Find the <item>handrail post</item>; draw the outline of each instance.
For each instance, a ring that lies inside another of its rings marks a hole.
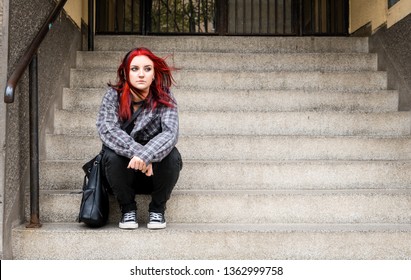
[[[94,51],[94,0],[89,0],[88,3],[88,51]]]
[[[41,227],[39,205],[39,143],[38,139],[39,135],[38,130],[39,130],[38,119],[38,74],[37,51],[33,56],[29,66],[29,94],[30,138],[30,223],[26,227],[33,228]]]
[[[15,69],[10,76],[7,82],[4,97],[4,103],[13,103],[14,101],[15,89],[20,79],[29,64],[29,96],[30,150],[30,222],[26,227],[33,228],[37,228],[41,227],[40,219],[39,194],[39,139],[38,96],[38,72],[37,53],[39,47],[53,23],[61,12],[67,0],[61,0],[55,7],[41,27],[37,34],[32,41],[21,58],[19,60]]]

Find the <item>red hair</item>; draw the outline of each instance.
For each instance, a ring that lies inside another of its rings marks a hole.
[[[148,48],[135,48],[126,54],[117,71],[117,83],[113,84],[109,83],[108,85],[115,89],[119,95],[119,116],[122,121],[128,120],[131,116],[131,89],[138,94],[138,90],[131,85],[129,78],[130,64],[134,57],[139,56],[146,56],[153,62],[155,79],[150,86],[148,97],[147,95],[145,106],[148,106],[154,109],[158,106],[174,107],[175,102],[174,101],[169,94],[170,87],[174,84],[174,80],[171,71],[176,69],[168,66],[164,59],[154,55]]]

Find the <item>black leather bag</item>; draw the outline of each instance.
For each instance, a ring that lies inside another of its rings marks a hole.
[[[102,155],[104,151],[103,151],[95,157],[95,158],[88,162],[82,167],[85,173],[82,195],[82,199],[79,214],[78,221],[82,222],[91,227],[99,227],[103,226],[107,223],[109,211],[109,203],[108,192],[104,183],[105,182],[102,171],[101,164]]]

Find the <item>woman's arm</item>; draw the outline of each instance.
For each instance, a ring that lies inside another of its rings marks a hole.
[[[178,109],[176,104],[173,108],[167,107],[162,107],[160,110],[161,116],[161,127],[162,131],[154,137],[145,145],[140,149],[138,155],[147,165],[152,162],[158,162],[165,158],[175,146],[178,140],[179,130],[179,126]]]
[[[121,128],[121,123],[118,116],[118,95],[115,89],[109,88],[107,92],[104,97],[100,107],[96,124],[99,136],[105,146],[106,146],[114,151],[118,154],[126,157],[131,159],[133,156],[138,155],[143,147],[142,145],[138,143],[124,131]]]

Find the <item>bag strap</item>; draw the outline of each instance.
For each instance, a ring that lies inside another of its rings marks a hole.
[[[129,126],[131,122],[135,120],[138,115],[139,115],[142,110],[144,101],[142,101],[140,107],[135,111],[131,117],[131,118],[121,125],[121,129],[125,129]]]

